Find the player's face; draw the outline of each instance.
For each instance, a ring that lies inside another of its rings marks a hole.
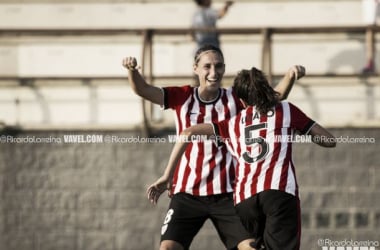
[[[200,58],[198,62],[194,67],[194,73],[198,76],[201,88],[206,90],[213,91],[217,90],[221,87],[221,83],[223,76],[225,72],[225,66],[224,61],[220,54],[215,51],[207,51],[202,53]]]

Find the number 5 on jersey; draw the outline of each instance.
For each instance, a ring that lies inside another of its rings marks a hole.
[[[255,130],[259,130],[266,129],[267,127],[267,123],[259,123],[261,124],[257,124],[245,127],[245,137],[244,139],[245,145],[249,146],[254,144],[256,143],[260,145],[259,154],[256,156],[252,156],[250,152],[246,151],[243,155],[243,159],[248,163],[252,163],[256,161],[259,161],[265,157],[269,150],[269,146],[268,144],[263,137],[259,136],[254,138],[251,132]]]

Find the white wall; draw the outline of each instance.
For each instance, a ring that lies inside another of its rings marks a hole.
[[[33,27],[58,28],[124,28],[167,27],[189,27],[192,14],[196,7],[192,0],[184,2],[130,3],[44,3],[0,4],[1,28],[29,28]],[[361,23],[361,1],[266,1],[236,2],[232,7],[226,17],[220,21],[220,26],[226,27],[277,26],[333,25],[348,25]],[[216,3],[214,7],[220,7],[222,3]]]
[[[113,36],[106,38],[101,36],[57,37],[14,37],[0,36],[0,75],[28,77],[37,76],[122,76],[124,72],[120,66],[121,57],[132,55],[140,59],[142,38],[134,36]],[[84,28],[88,29],[107,28],[161,28],[165,27],[178,28],[189,27],[191,16],[195,7],[192,1],[184,3],[171,2],[167,3],[93,3],[89,4],[67,3],[0,4],[0,28],[43,28],[55,29],[66,28]],[[235,3],[226,17],[220,21],[219,27],[301,26],[330,25],[361,25],[361,1],[348,1],[264,1]],[[352,73],[360,70],[364,61],[364,53],[363,36],[338,36],[329,34],[312,36],[276,36],[274,42],[274,72],[279,73],[287,69],[289,64],[302,63],[316,73],[334,71],[341,73]],[[194,45],[189,36],[182,36],[166,41],[162,38],[155,42],[154,67],[156,75],[188,74],[192,63],[192,56]],[[222,36],[222,44],[228,64],[227,71],[232,74],[246,65],[254,64],[258,66],[261,61],[261,36],[256,36]],[[181,64],[177,62],[181,57]],[[357,58],[349,62],[350,58]]]
[[[20,86],[15,82],[7,83],[3,79],[0,83],[0,120],[8,124],[68,126],[85,126],[89,125],[112,126],[133,126],[141,123],[142,117],[140,99],[134,95],[126,82],[122,81],[114,84],[98,81],[95,87],[85,86],[81,83],[70,84],[60,81],[44,84],[38,84],[35,88]],[[62,37],[26,36],[2,36],[0,38],[0,75],[14,77],[125,77],[126,73],[121,66],[121,61],[124,56],[131,55],[141,60],[141,37],[122,35],[109,37],[101,36],[66,36]],[[46,3],[0,4],[0,28],[50,28],[54,29],[67,28],[182,28],[190,26],[190,19],[195,7],[192,1],[152,3],[147,3]],[[219,27],[303,26],[338,25],[362,25],[361,8],[361,1],[244,1],[235,3],[226,17],[219,22]],[[354,73],[360,71],[364,63],[364,35],[329,35],[274,35],[273,54],[273,69],[275,74],[283,74],[292,64],[303,64],[309,73]],[[326,79],[311,83],[309,87],[295,86],[289,98],[320,122],[335,125],[343,125],[367,122],[375,122],[380,120],[379,101],[380,93],[378,79],[372,78],[373,87],[356,79],[354,83],[347,85],[345,78],[326,87]],[[154,74],[159,75],[191,75],[192,57],[194,45],[189,36],[164,38],[160,37],[155,40],[154,55]],[[226,73],[232,75],[239,70],[253,65],[260,66],[261,58],[261,37],[254,35],[249,36],[222,36],[222,45],[227,64]],[[155,110],[155,114],[162,117],[166,121],[173,122],[171,114]],[[380,58],[376,57],[377,65],[380,65]],[[222,5],[220,1],[216,5]]]

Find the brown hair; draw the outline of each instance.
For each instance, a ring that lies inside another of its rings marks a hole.
[[[208,44],[206,44],[198,49],[195,54],[194,59],[194,64],[197,64],[199,61],[202,53],[206,51],[214,51],[218,53],[224,61],[224,57],[222,51],[218,47]]]
[[[234,80],[233,88],[238,97],[242,99],[246,104],[252,106],[256,106],[256,109],[261,113],[266,113],[272,108],[279,102],[279,93],[274,90],[270,85],[264,73],[254,67],[249,70],[243,70],[238,73]]]

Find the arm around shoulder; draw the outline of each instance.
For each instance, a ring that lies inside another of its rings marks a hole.
[[[189,143],[191,143],[194,136],[199,135],[207,135],[209,139],[209,137],[214,134],[213,124],[198,124],[188,128],[181,132],[180,136],[177,140],[170,155],[168,164],[165,170],[164,176],[170,178],[173,176],[175,168]]]
[[[186,129],[181,133],[174,146],[170,155],[168,163],[166,167],[163,175],[154,183],[148,187],[147,192],[148,198],[152,203],[157,204],[157,202],[162,193],[167,189],[170,189],[171,183],[176,167],[185,151],[187,146],[192,142],[193,136],[198,135],[205,135],[209,136],[214,135],[214,130],[212,124],[200,124],[192,126]]]

